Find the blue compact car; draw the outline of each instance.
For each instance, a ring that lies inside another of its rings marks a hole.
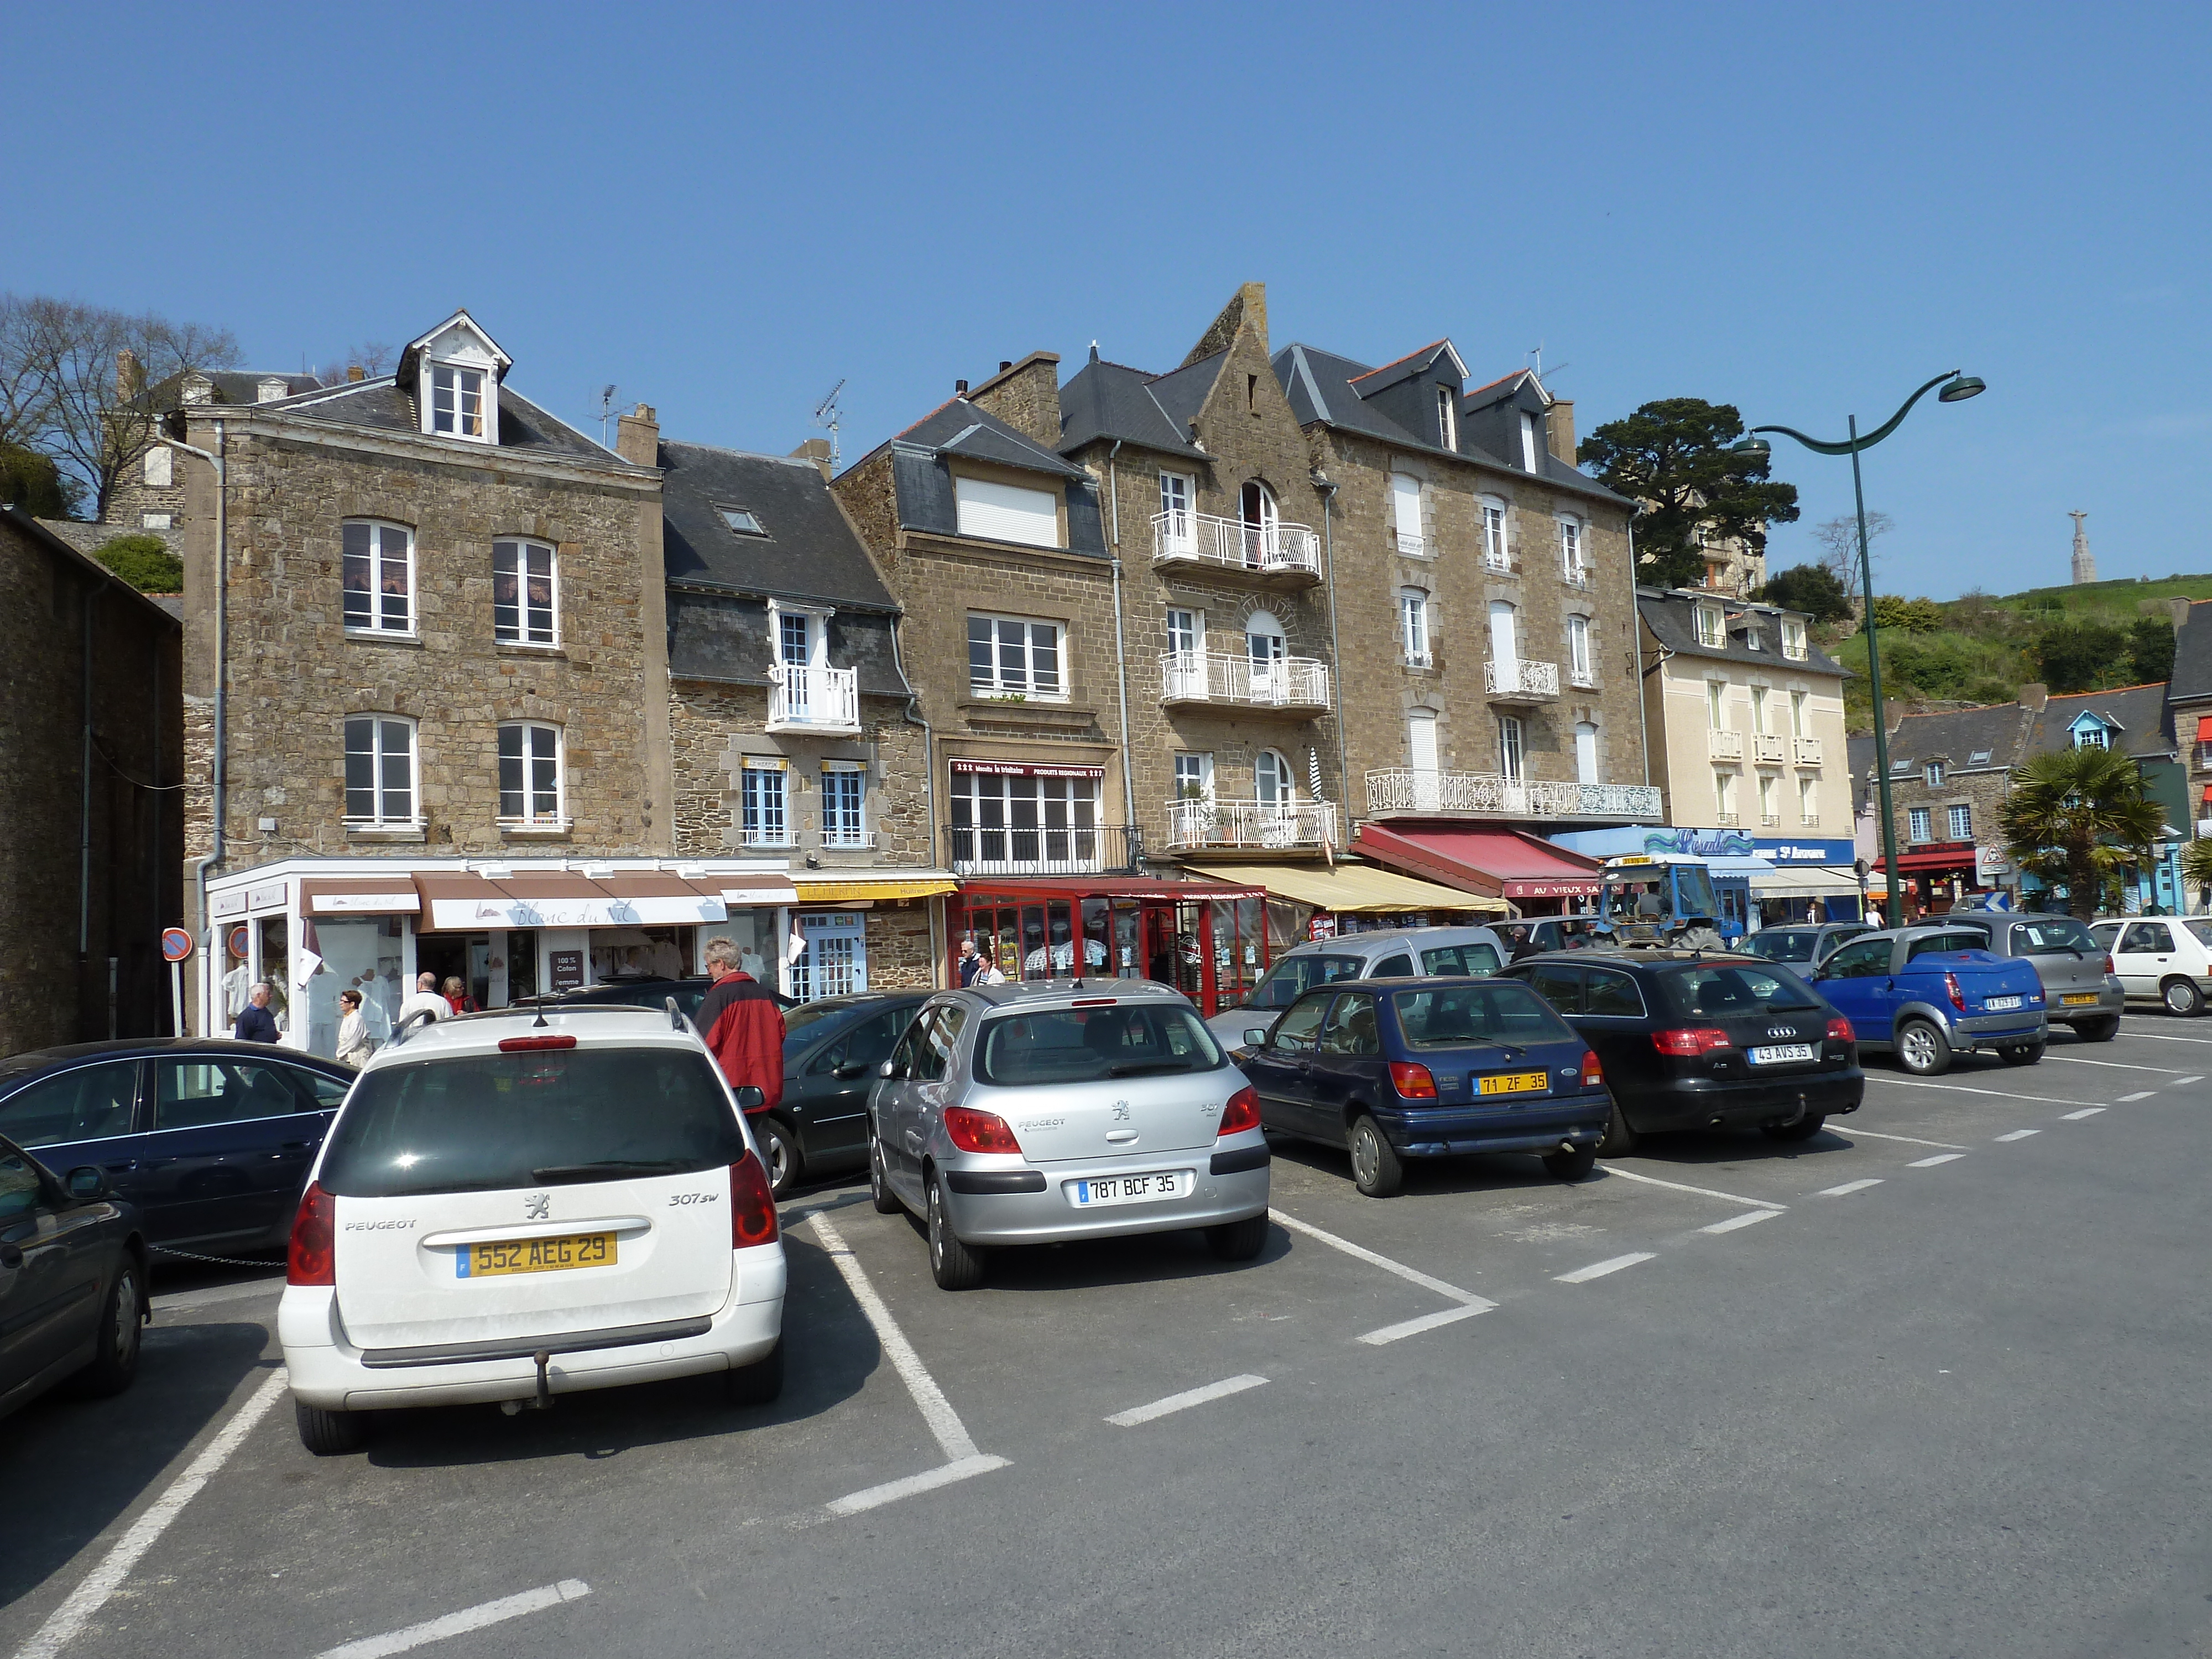
[[[1297,1000],[1264,1034],[1253,1027],[1241,1064],[1260,1097],[1261,1122],[1267,1130],[1349,1150],[1355,1185],[1368,1196],[1387,1196],[1402,1185],[1405,1159],[1492,1152],[1537,1152],[1562,1180],[1587,1174],[1612,1115],[1612,1102],[1594,1052],[1540,996],[1517,980],[1451,978],[1341,981],[1316,988]]]

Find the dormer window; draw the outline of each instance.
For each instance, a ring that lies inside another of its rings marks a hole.
[[[432,365],[431,430],[434,433],[481,441],[488,436],[484,396],[484,373],[479,369],[441,363]]]
[[[1525,471],[1534,474],[1540,471],[1540,450],[1535,415],[1523,410],[1519,415],[1522,465]]]
[[[1804,623],[1798,619],[1784,617],[1781,627],[1783,652],[1785,656],[1793,660],[1804,661],[1808,656],[1807,629]]]
[[[1925,787],[1935,788],[1942,787],[1945,781],[1946,769],[1944,763],[1939,761],[1930,761],[1924,765],[1923,775]]]
[[[2107,750],[2110,746],[2110,736],[2108,729],[2100,725],[2082,726],[2075,734],[2075,746],[2078,748],[2095,747]]]
[[[415,397],[422,433],[462,441],[495,445],[499,441],[498,388],[512,361],[464,310],[404,348],[395,375],[396,386]]]
[[[1713,648],[1723,648],[1725,645],[1725,628],[1723,614],[1720,605],[1700,604],[1695,607],[1695,622],[1697,638],[1700,646]]]
[[[1451,386],[1440,385],[1437,389],[1439,421],[1440,443],[1442,447],[1448,450],[1456,450],[1455,392]]]

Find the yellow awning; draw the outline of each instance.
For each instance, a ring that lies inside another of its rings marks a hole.
[[[799,905],[809,907],[935,896],[956,891],[956,882],[948,876],[925,873],[887,875],[878,878],[854,872],[815,875],[794,872],[791,878],[797,890]]]
[[[1331,912],[1360,913],[1368,912],[1473,911],[1504,916],[1510,908],[1504,900],[1467,892],[1367,865],[1340,861],[1333,867],[1304,865],[1190,866],[1194,874],[1237,884],[1261,886],[1273,894]]]

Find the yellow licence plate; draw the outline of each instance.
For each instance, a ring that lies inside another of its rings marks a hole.
[[[2064,994],[2062,998],[2062,1003],[2065,1006],[2078,1006],[2094,1004],[2099,1000],[2096,994]]]
[[[1548,1073],[1538,1072],[1485,1075],[1479,1079],[1479,1094],[1485,1096],[1545,1091]]]
[[[617,1260],[616,1235],[610,1232],[523,1240],[483,1243],[464,1247],[457,1252],[457,1278],[475,1278],[553,1271],[614,1264]]]

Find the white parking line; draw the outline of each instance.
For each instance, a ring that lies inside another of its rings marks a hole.
[[[2100,1107],[2092,1107],[2061,1115],[2063,1121],[2080,1121],[2102,1113],[2106,1109]]]
[[[2141,1040],[2155,1040],[2187,1042],[2203,1044],[2212,1044],[2212,1038],[2195,1037],[2131,1029],[2126,1030],[2124,1036]]]
[[[2141,1091],[2118,1097],[2119,1103],[2130,1103],[2151,1097],[2155,1091]]]
[[[1556,1282],[1566,1284],[1581,1284],[1616,1273],[1628,1267],[1656,1258],[1652,1252],[1638,1252],[1626,1255],[1592,1264],[1564,1274],[1555,1276]]]
[[[2048,1053],[2045,1056],[2045,1061],[2088,1065],[2114,1069],[2127,1069],[2154,1072],[2174,1072],[2179,1068],[2163,1067],[2091,1059],[2081,1056]]]
[[[2160,1086],[2177,1087],[2203,1082],[2205,1078],[2201,1074],[2177,1077],[2166,1085]]]
[[[1948,1152],[1911,1162],[1906,1167],[1913,1169],[1923,1169],[1939,1166],[1959,1159],[1965,1155],[1960,1152]]]
[[[274,1369],[186,1468],[138,1519],[16,1655],[16,1659],[50,1659],[74,1638],[120,1586],[140,1559],[193,1498],[219,1470],[289,1385],[287,1373],[282,1366]]]
[[[2033,1128],[2022,1128],[1994,1137],[1996,1143],[2016,1142],[2038,1134],[2041,1131]]]
[[[1104,1421],[1117,1426],[1131,1427],[1266,1384],[1267,1378],[1249,1373],[1186,1391],[1107,1417]]]
[[[1839,1197],[1856,1193],[1882,1183],[1881,1178],[1864,1178],[1822,1190],[1815,1195]]]
[[[427,1644],[440,1641],[589,1595],[591,1588],[581,1580],[569,1579],[489,1602],[383,1635],[351,1642],[323,1651],[316,1659],[382,1659]]]
[[[1944,1143],[1890,1133],[1868,1131],[1853,1125],[1846,1131],[1838,1131],[1853,1137],[1861,1136],[1953,1151],[1962,1151],[1966,1149],[1949,1143]]]
[[[1783,1209],[1788,1206],[1769,1200],[1764,1200],[1709,1188],[1667,1181],[1608,1164],[1602,1167],[1606,1175],[1673,1190],[1719,1199],[1734,1203],[1760,1206],[1766,1208]]]
[[[2091,1103],[2064,1098],[2030,1096],[2013,1091],[1893,1077],[1885,1077],[1879,1079],[1869,1078],[1869,1082],[1878,1080],[1896,1086],[1917,1087],[1987,1096],[2008,1101],[2076,1105]]]
[[[844,1517],[1009,1466],[1009,1460],[997,1455],[977,1455],[955,1461],[921,1474],[857,1492],[830,1502],[824,1507],[830,1516]]]
[[[1773,1208],[1764,1208],[1752,1211],[1704,1227],[1698,1231],[1709,1234],[1723,1234],[1747,1227],[1774,1218],[1783,1212]]]
[[[1479,1302],[1474,1304],[1443,1310],[1363,1334],[1356,1340],[1363,1344],[1379,1346],[1445,1326],[1488,1311],[1497,1304]]]
[[[1462,1304],[1453,1309],[1413,1319],[1364,1334],[1356,1340],[1369,1346],[1382,1346],[1494,1310],[1498,1304],[1387,1258],[1278,1210],[1270,1209],[1270,1217],[1282,1225]]]

